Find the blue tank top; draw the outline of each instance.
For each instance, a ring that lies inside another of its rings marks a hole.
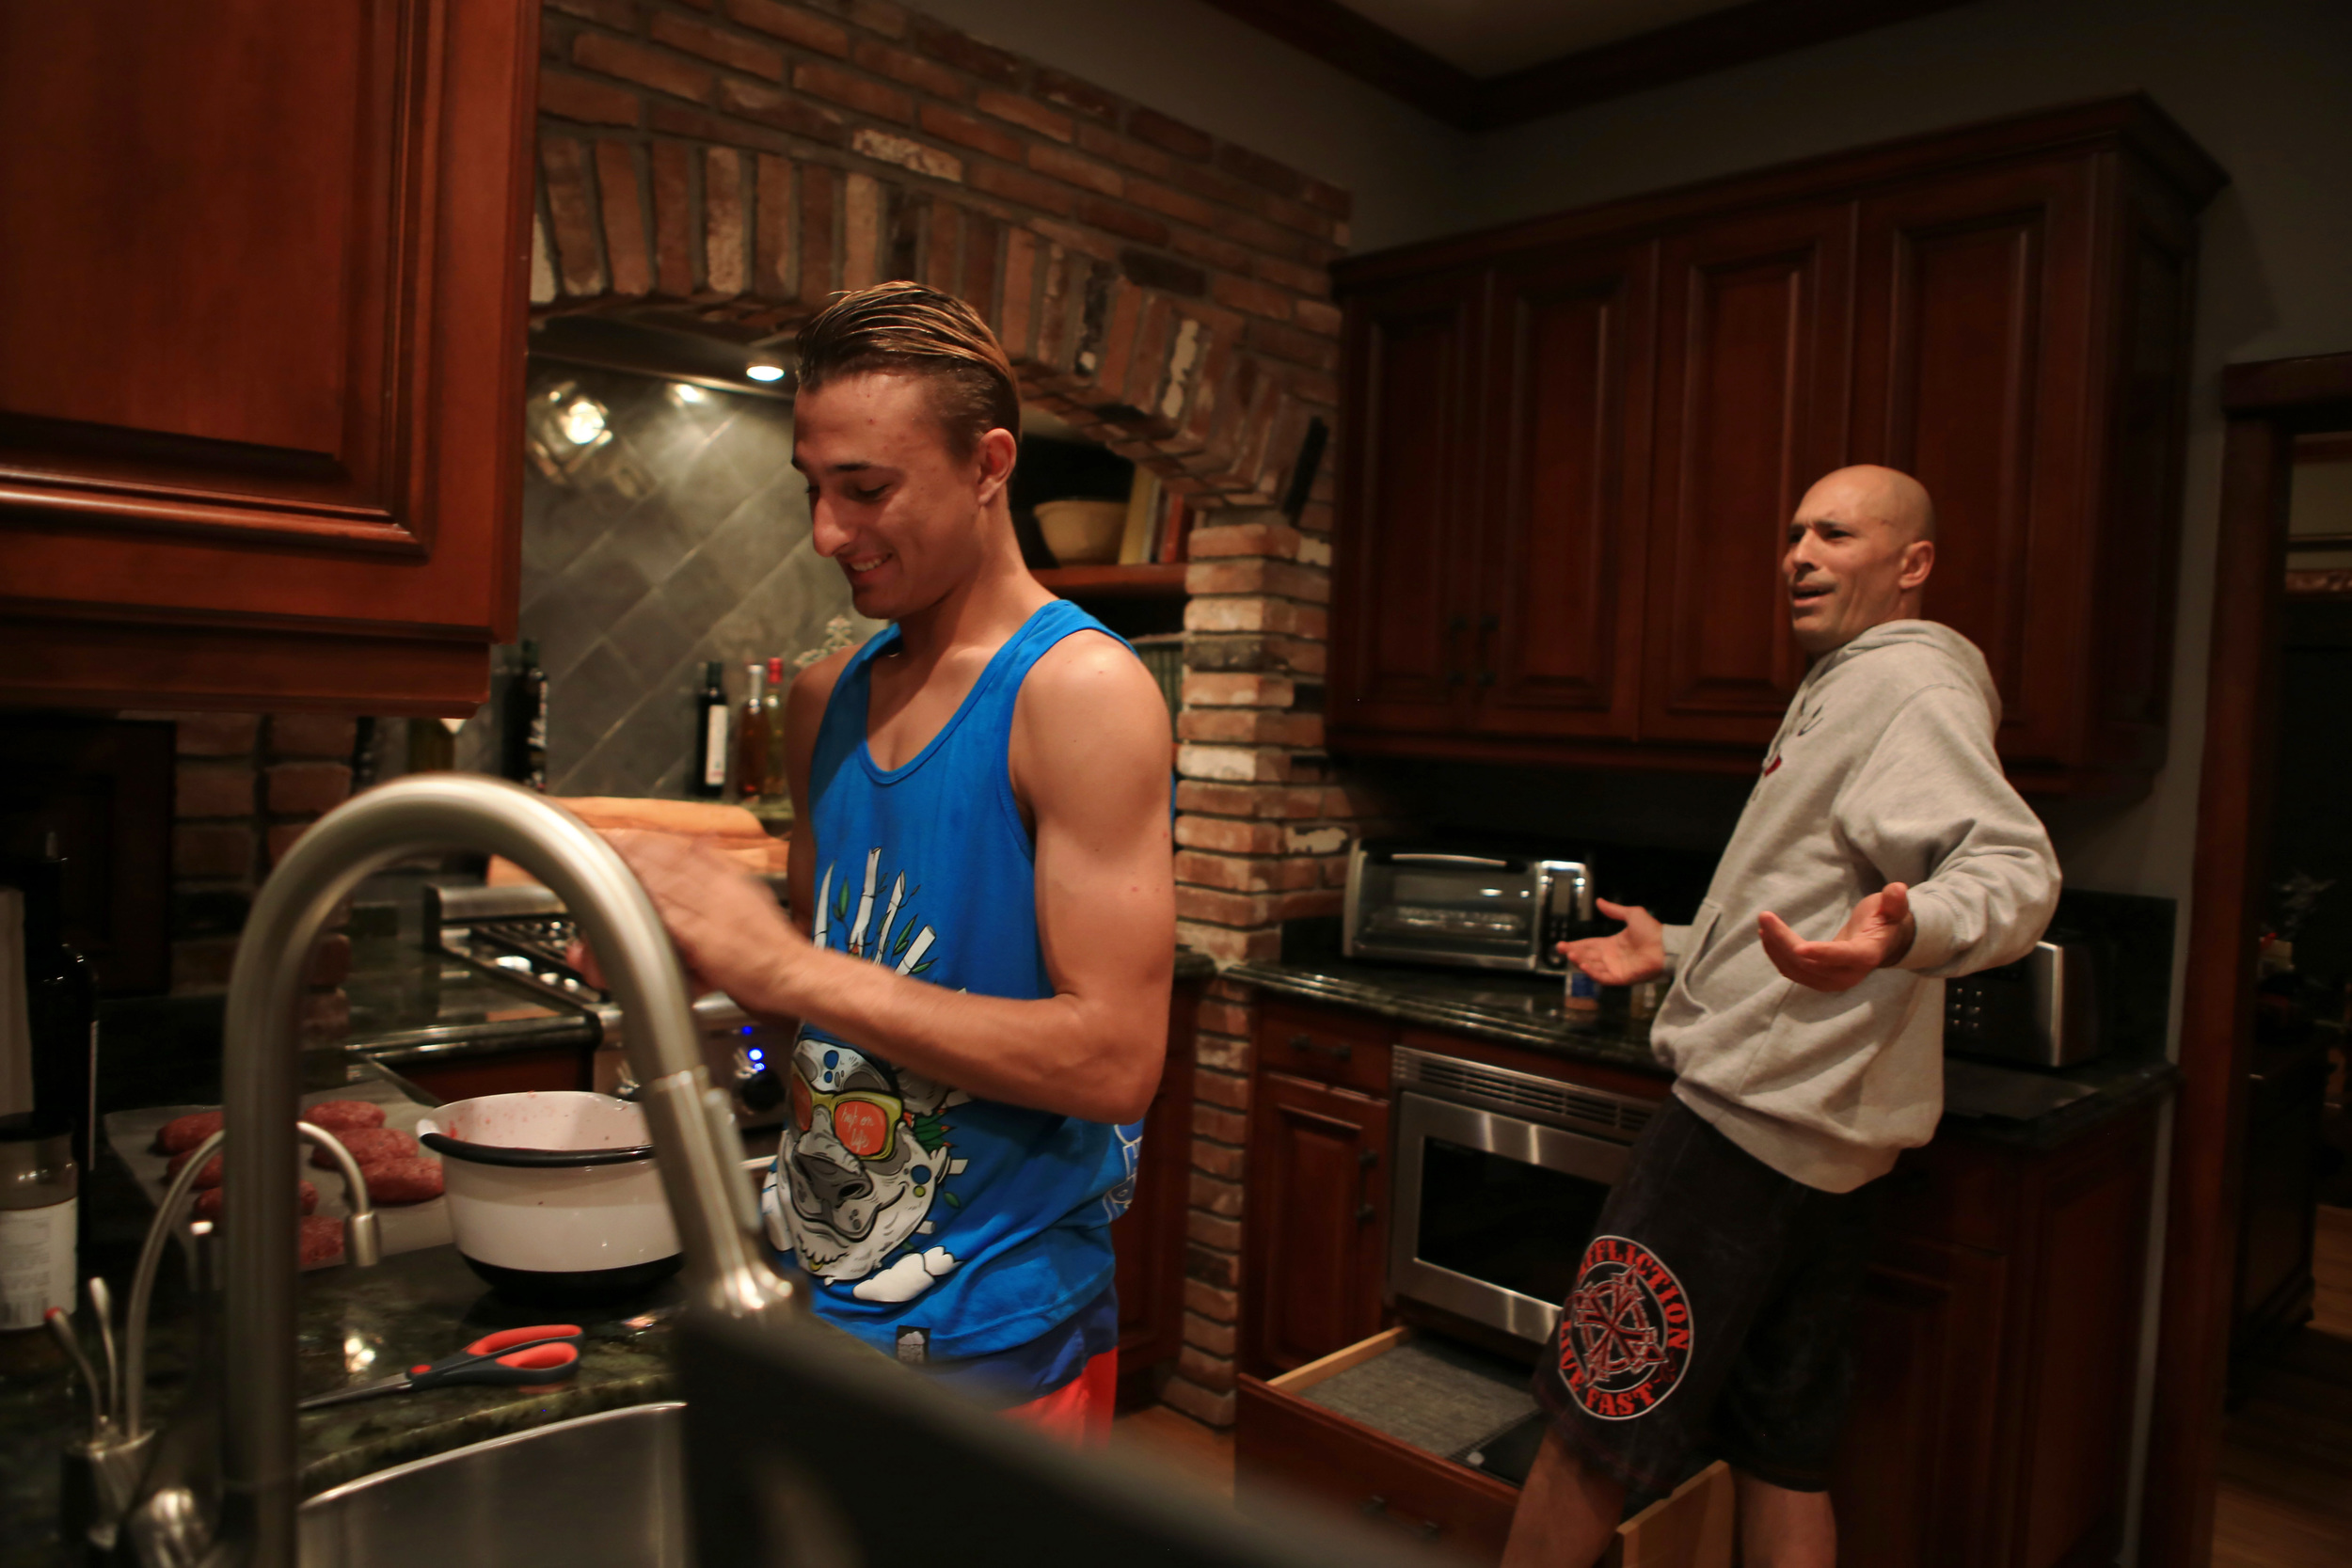
[[[902,1360],[938,1361],[989,1355],[1045,1336],[1106,1291],[1114,1269],[1107,1227],[1130,1201],[1141,1132],[969,1097],[815,1027],[803,1026],[785,1072],[789,1100],[774,1178],[762,1196],[771,1240],[818,1280],[815,1307],[828,1321]],[[1106,628],[1066,600],[1040,608],[997,652],[957,711],[916,756],[894,770],[877,767],[867,745],[871,660],[899,641],[895,626],[867,641],[841,672],[819,726],[807,793],[816,848],[815,942],[955,990],[1021,999],[1051,996],[1036,923],[1033,847],[1009,783],[1009,744],[1016,700],[1025,675],[1042,655],[1073,632]]]

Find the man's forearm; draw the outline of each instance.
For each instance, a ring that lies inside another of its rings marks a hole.
[[[740,1003],[755,1013],[796,1018],[914,1071],[982,1098],[1100,1122],[1131,1122],[1148,1107],[1162,1067],[1172,962],[1116,989],[1121,1000],[1110,1004],[1066,992],[1032,1001],[974,995],[912,979],[864,959],[820,949],[803,952]]]

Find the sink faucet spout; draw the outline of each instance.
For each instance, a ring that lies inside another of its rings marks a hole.
[[[227,1001],[225,1079],[226,1143],[223,1488],[218,1561],[252,1568],[294,1568],[297,1487],[295,1318],[296,1190],[282,1176],[293,1161],[300,1083],[297,1009],[315,940],[330,914],[362,879],[394,859],[453,847],[504,855],[548,883],[576,918],[628,1016],[629,1065],[640,1083],[671,1210],[686,1255],[685,1280],[696,1307],[733,1317],[794,1316],[803,1305],[797,1287],[771,1265],[725,1090],[712,1086],[701,1057],[682,970],[649,898],[616,853],[587,826],[531,790],[481,776],[446,772],[412,776],[364,793],[324,817],[304,834],[263,885],[241,941]]]

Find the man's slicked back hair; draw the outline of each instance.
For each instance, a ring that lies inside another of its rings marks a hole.
[[[958,460],[968,460],[988,430],[1001,428],[1020,436],[1020,399],[1008,356],[984,321],[964,301],[911,281],[894,281],[842,294],[798,330],[796,392],[812,392],[834,379],[880,372],[921,377],[928,382],[933,406]]]

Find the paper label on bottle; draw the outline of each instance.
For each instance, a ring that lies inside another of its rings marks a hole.
[[[75,1249],[77,1200],[70,1199],[39,1209],[0,1210],[0,1331],[38,1328],[52,1306],[72,1311],[75,1298]]]
[[[708,787],[719,788],[724,785],[727,763],[726,742],[728,711],[724,705],[713,703],[706,711],[705,762],[703,783]]]

